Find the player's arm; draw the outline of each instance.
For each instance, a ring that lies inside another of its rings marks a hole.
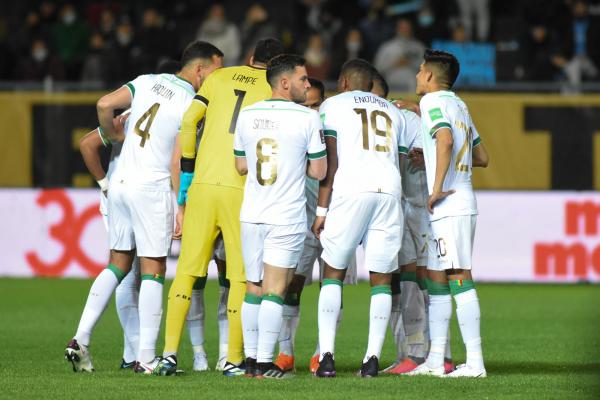
[[[110,146],[110,142],[103,138],[97,127],[82,137],[79,144],[80,146],[80,151],[85,164],[92,177],[98,182],[103,191],[108,189],[103,187],[102,180],[107,185],[108,183],[106,179],[106,172],[102,166],[100,156],[100,149]]]
[[[337,145],[337,140],[335,136],[330,136],[327,132],[325,135],[325,139],[327,155],[327,171],[324,179],[320,181],[317,203],[317,215],[312,226],[312,231],[316,238],[320,238],[320,234],[324,227],[325,219],[327,211],[330,201],[332,192],[334,177],[338,168]]]
[[[122,141],[124,138],[123,131],[119,132],[115,127],[113,123],[114,111],[120,109],[127,109],[131,104],[132,98],[132,94],[130,90],[127,86],[124,86],[102,97],[97,103],[97,111],[99,123],[100,124],[99,129],[101,131],[105,138],[113,142]]]
[[[472,155],[472,167],[479,167],[486,168],[489,163],[489,156],[482,142],[479,139],[474,145]]]
[[[307,168],[307,175],[312,178],[320,181],[326,177],[327,169],[327,159],[328,158],[324,157],[316,160],[309,160]]]
[[[177,135],[175,141],[174,149],[171,160],[171,178],[173,191],[176,193],[179,193],[180,181],[180,170],[181,148],[180,142],[179,135]],[[173,239],[181,239],[182,234],[183,218],[185,209],[183,205],[178,205],[178,211],[177,211],[175,227],[173,235]]]
[[[247,174],[248,172],[247,160],[245,156],[238,156],[236,153],[235,158],[235,167],[239,174],[239,175],[243,176]]]
[[[443,193],[443,184],[450,165],[453,145],[453,140],[450,128],[441,128],[435,133],[436,137],[436,167],[434,183],[431,195],[430,195],[427,206],[430,213],[433,213],[433,208],[435,203],[453,193],[454,193],[454,189]]]

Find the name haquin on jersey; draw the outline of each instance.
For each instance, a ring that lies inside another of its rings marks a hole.
[[[240,216],[241,222],[287,225],[306,222],[306,205],[305,186],[307,160],[326,157],[325,145],[321,135],[321,125],[318,113],[303,106],[285,100],[265,100],[245,108],[240,113],[234,136],[234,153],[236,157],[247,157],[248,173]]]
[[[194,97],[195,93],[193,86],[188,82],[172,74],[151,75],[140,76],[125,85],[130,89],[132,97],[131,110],[125,133],[125,138],[121,152],[118,167],[115,171],[111,180],[123,181],[123,183],[146,187],[153,190],[164,191],[170,191],[170,165],[176,137],[179,131],[183,115]]]
[[[448,216],[471,215],[477,214],[477,207],[471,179],[472,173],[472,149],[480,143],[480,138],[465,103],[451,91],[439,91],[426,94],[420,102],[422,125],[422,135],[428,187],[429,193],[432,193],[435,178],[436,164],[436,133],[443,128],[449,128],[452,134],[453,145],[450,165],[443,184],[443,191],[455,190],[455,192],[439,202],[435,205],[433,214],[429,219],[434,220]]]
[[[361,192],[381,192],[391,194],[401,199],[401,177],[399,171],[399,152],[406,152],[406,120],[397,108],[386,100],[368,92],[358,91],[348,91],[329,98],[321,105],[320,112],[324,128],[325,136],[335,137],[337,141],[338,168],[334,178],[333,191],[333,198]]]

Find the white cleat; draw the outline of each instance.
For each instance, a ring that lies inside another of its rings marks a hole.
[[[161,360],[161,357],[157,356],[150,363],[146,363],[139,361],[137,362],[135,367],[134,368],[134,372],[144,374],[151,375],[158,365]]]
[[[402,375],[416,376],[420,375],[427,376],[435,376],[440,377],[444,376],[445,372],[443,365],[439,367],[433,368],[429,367],[425,362],[411,371],[410,371]]]
[[[484,378],[488,376],[484,367],[479,368],[475,368],[466,364],[461,364],[452,372],[443,376],[446,378]]]
[[[208,371],[209,369],[207,357],[206,353],[195,353],[194,356],[193,367],[193,371],[201,372],[204,371]]]
[[[227,354],[222,354],[224,355],[220,355],[216,365],[215,368],[216,371],[223,371],[226,363],[227,361]]]
[[[65,359],[71,363],[74,372],[94,372],[94,368],[92,364],[91,356],[87,348],[88,347],[78,343],[76,339],[72,339],[68,344],[65,350]]]

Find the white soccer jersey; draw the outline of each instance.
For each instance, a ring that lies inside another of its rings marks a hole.
[[[338,168],[333,183],[333,198],[364,192],[379,192],[388,193],[400,198],[401,194],[401,180],[398,163],[398,152],[406,150],[405,136],[406,123],[404,117],[397,108],[386,100],[368,92],[358,91],[348,91],[329,98],[322,104],[320,110],[325,136],[337,137]]]
[[[305,193],[305,182],[307,161],[326,157],[325,145],[321,133],[321,124],[317,112],[289,101],[272,99],[258,102],[243,109],[239,116],[234,139],[234,154],[238,157],[246,157],[248,166],[248,174],[240,217],[241,222],[287,225],[302,223],[306,224]]]
[[[401,167],[402,187],[404,200],[415,206],[422,207],[426,206],[428,198],[427,179],[425,169],[412,166],[408,157]],[[416,113],[406,110],[400,110],[405,118],[407,124],[406,135],[406,141],[408,149],[418,148],[422,148],[421,118]]]
[[[429,194],[432,193],[436,170],[436,134],[439,129],[444,128],[450,129],[453,139],[453,144],[451,160],[443,185],[443,191],[455,190],[456,192],[435,204],[433,215],[429,218],[433,221],[448,216],[473,215],[477,214],[476,198],[473,192],[471,179],[472,171],[472,149],[480,143],[480,137],[473,123],[466,104],[451,91],[438,91],[424,95],[420,102],[422,117],[422,128],[423,146]]]
[[[176,136],[179,130],[184,112],[190,104],[196,92],[193,87],[188,81],[171,74],[162,74],[158,75],[142,75],[125,85],[130,89],[132,97],[131,110],[119,163],[119,167],[115,170],[113,179],[129,185],[139,186],[158,191],[170,191],[170,165]]]
[[[306,177],[305,188],[306,201],[307,223],[307,233],[310,237],[314,237],[311,231],[312,225],[316,217],[316,211],[318,195],[319,187],[319,181],[310,177]]]

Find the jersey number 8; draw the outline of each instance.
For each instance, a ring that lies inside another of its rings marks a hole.
[[[257,156],[256,169],[256,174],[258,183],[263,186],[268,186],[274,184],[277,179],[277,167],[278,145],[277,140],[270,138],[263,138],[257,142],[256,151]],[[268,175],[265,179],[263,175],[263,168],[269,168]]]

